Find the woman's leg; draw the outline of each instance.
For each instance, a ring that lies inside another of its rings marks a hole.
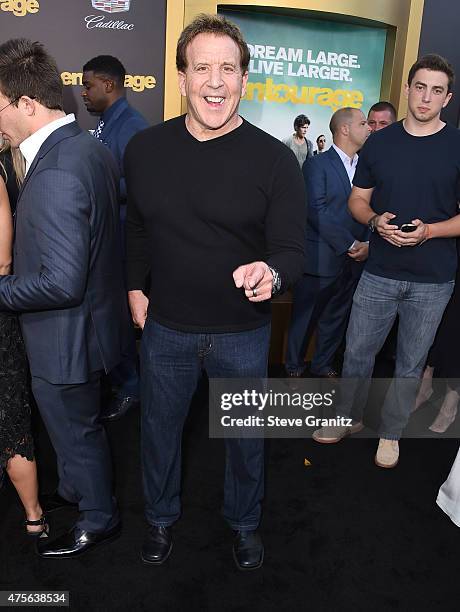
[[[433,381],[434,367],[427,365],[425,368],[414,407],[412,412],[416,411],[422,404],[429,400],[433,392]]]
[[[16,490],[20,498],[25,510],[27,520],[37,520],[41,518],[42,514],[42,510],[38,498],[38,485],[36,465],[35,460],[31,461],[20,455],[14,455],[8,462],[6,469],[10,479]],[[28,526],[27,529],[30,533],[43,531],[43,527],[40,525],[36,526]]]
[[[456,416],[460,397],[457,391],[447,386],[447,391],[443,403],[437,416],[429,428],[432,431],[436,433],[444,433],[454,421]]]

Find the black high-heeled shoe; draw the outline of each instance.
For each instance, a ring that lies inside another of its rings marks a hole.
[[[46,517],[43,513],[40,519],[34,520],[25,519],[26,532],[27,536],[38,539],[43,538],[48,538],[49,534],[49,526],[46,521]],[[41,530],[31,532],[31,531],[27,530],[27,526],[39,526],[43,526]]]

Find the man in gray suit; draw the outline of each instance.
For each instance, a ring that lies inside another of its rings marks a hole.
[[[100,377],[102,370],[110,371],[120,359],[124,301],[120,258],[117,198],[118,172],[109,152],[103,145],[79,128],[73,116],[63,112],[62,83],[55,62],[40,44],[23,39],[9,41],[0,46],[0,131],[13,147],[20,147],[26,161],[26,176],[18,199],[15,223],[14,274],[0,278],[0,309],[21,312],[21,324],[31,371],[33,393],[57,455],[59,479],[59,489],[44,502],[44,510],[49,512],[65,505],[78,505],[80,515],[74,529],[54,541],[42,543],[39,549],[41,556],[55,558],[74,556],[118,535],[120,528],[118,509],[113,495],[110,453],[105,432],[99,421]]]

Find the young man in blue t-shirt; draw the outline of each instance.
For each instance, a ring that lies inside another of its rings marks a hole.
[[[457,214],[460,197],[460,134],[458,130],[442,121],[439,115],[451,98],[454,75],[453,69],[446,60],[436,55],[428,55],[417,61],[410,70],[406,87],[408,110],[406,118],[376,133],[363,147],[353,182],[354,186],[349,201],[350,212],[356,220],[369,226],[372,231],[368,262],[355,294],[348,330],[343,377],[351,380],[345,386],[345,395],[339,412],[349,415],[353,403],[362,413],[369,386],[362,381],[370,381],[375,359],[398,314],[399,326],[395,375],[384,402],[379,432],[380,440],[375,459],[377,466],[391,468],[397,464],[399,456],[399,439],[408,420],[424,365],[445,308],[453,291],[457,260],[455,237],[460,235],[460,218]],[[317,442],[337,442],[352,431],[349,427],[328,427],[316,431],[313,436]]]

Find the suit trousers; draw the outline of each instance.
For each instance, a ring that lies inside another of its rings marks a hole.
[[[332,290],[336,277],[326,277],[304,274],[300,280],[293,286],[293,299],[290,324],[288,334],[288,340],[285,366],[288,373],[302,373],[306,367],[304,360],[309,341],[320,315],[333,294]]]
[[[135,333],[131,317],[127,317],[125,334],[126,336],[121,361],[115,368],[110,371],[109,378],[112,386],[118,387],[117,393],[117,397],[121,398],[128,397],[139,398],[139,386],[138,361]],[[126,264],[126,231],[125,227],[126,223],[126,203],[120,204],[120,246],[122,257],[122,265],[123,273],[125,276]],[[126,279],[124,275],[125,289],[126,287]]]
[[[332,294],[318,320],[317,327],[316,345],[310,368],[311,373],[315,375],[323,375],[333,368],[335,355],[345,337],[353,300],[353,296],[360,278],[364,265],[349,258],[345,262],[342,271],[330,288]]]
[[[52,384],[42,378],[32,377],[32,389],[36,402],[57,456],[59,481],[58,493],[68,500],[78,503],[80,515],[76,525],[81,529],[96,533],[110,529],[118,523],[119,515],[113,492],[111,455],[105,429],[99,421],[100,401],[100,386],[101,372],[90,374],[90,378],[87,383],[62,385]]]
[[[306,274],[302,278],[294,287],[292,312],[288,338],[288,345],[286,359],[286,371],[291,372],[303,372],[306,366],[304,361],[305,355],[311,335],[317,329],[316,346],[310,369],[312,374],[317,375],[327,374],[333,365],[335,354],[345,335],[352,304],[353,296],[363,268],[362,264],[347,258],[344,262],[341,272],[335,277],[322,277]]]

